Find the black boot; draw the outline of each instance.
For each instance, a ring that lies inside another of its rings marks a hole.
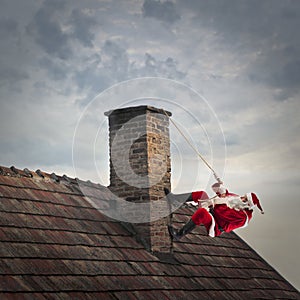
[[[183,203],[193,201],[192,197],[192,193],[175,194],[171,193],[167,188],[164,188],[165,195],[169,197],[168,198],[174,201]]]
[[[185,235],[191,232],[196,226],[196,225],[191,218],[179,231],[176,231],[172,226],[168,226],[168,228],[169,232],[173,239],[178,241],[179,240]]]

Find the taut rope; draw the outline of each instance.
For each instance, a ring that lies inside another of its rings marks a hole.
[[[166,112],[167,111],[163,110],[164,114],[168,117],[171,122],[182,136],[190,146],[200,158],[211,171],[212,171],[215,178],[219,183],[223,183],[222,182],[220,178],[216,173],[212,167],[210,165],[200,153],[196,148],[185,135],[182,131],[177,125],[170,117]]]

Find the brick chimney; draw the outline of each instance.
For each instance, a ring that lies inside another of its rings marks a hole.
[[[166,114],[171,117],[171,113],[151,106],[138,106],[113,110],[105,113],[109,120],[110,154],[110,191],[120,199],[119,203],[126,205],[126,209],[122,208],[122,204],[117,207],[121,213],[127,212],[129,222],[122,223],[134,230],[137,240],[143,244],[148,251],[162,253],[170,253],[172,248],[172,243],[168,233],[167,226],[170,219],[168,204],[165,197],[163,187],[171,188],[170,179],[171,176],[170,155],[169,120]],[[132,205],[132,208],[127,209],[128,205]]]

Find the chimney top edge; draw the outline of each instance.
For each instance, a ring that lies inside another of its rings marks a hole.
[[[138,106],[126,107],[113,110],[110,110],[104,113],[104,115],[109,117],[109,116],[126,112],[134,111],[135,112],[139,112],[137,111],[144,112],[149,111],[157,113],[164,114],[166,113],[169,117],[172,116],[172,113],[161,108],[157,108],[152,106],[146,105],[140,105],[142,106]]]

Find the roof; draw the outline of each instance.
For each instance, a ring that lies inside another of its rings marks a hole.
[[[47,299],[52,298],[66,299],[211,299],[300,299],[299,292],[280,275],[240,238],[235,233],[225,234],[217,238],[206,237],[203,227],[199,227],[180,241],[174,242],[172,255],[156,255],[147,251],[121,223],[102,214],[90,204],[78,187],[78,180],[54,174],[47,174],[40,171],[19,170],[15,168],[0,167],[0,299]],[[174,226],[179,226],[187,221],[192,212],[191,208],[183,207],[173,214]],[[98,195],[102,191],[105,200],[105,189],[99,184],[81,181],[90,192],[92,198],[96,190]]]

